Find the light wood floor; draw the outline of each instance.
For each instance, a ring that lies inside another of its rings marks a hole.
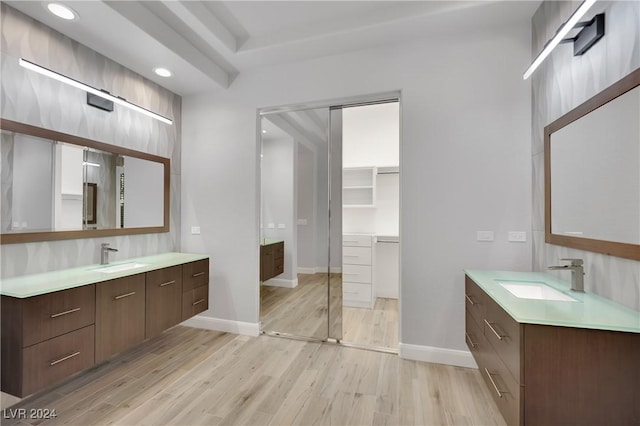
[[[261,285],[261,306],[260,315],[263,331],[272,331],[322,339],[327,337],[328,318],[326,274],[298,274],[298,285],[294,289]],[[377,346],[398,349],[398,300],[378,298],[373,309],[342,307],[340,299],[332,297],[332,312],[342,310],[342,318],[332,317],[332,328],[342,325],[343,341],[368,346]],[[331,274],[332,291],[341,292],[341,274]]]
[[[329,343],[315,343],[264,336],[248,337],[178,326],[133,350],[93,369],[41,395],[26,399],[13,408],[56,409],[57,418],[43,421],[36,419],[13,420],[4,418],[2,425],[41,425],[64,424],[91,425],[309,425],[313,424],[354,425],[505,425],[477,370],[402,360],[396,355],[337,346]]]

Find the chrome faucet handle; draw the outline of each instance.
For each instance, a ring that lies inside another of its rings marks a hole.
[[[562,258],[561,261],[569,261],[571,264],[571,266],[582,266],[584,262],[583,263],[583,259],[569,258]]]

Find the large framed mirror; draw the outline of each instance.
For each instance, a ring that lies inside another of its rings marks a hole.
[[[170,159],[5,119],[0,119],[1,190],[0,239],[2,244],[138,234],[169,232],[170,196]]]
[[[548,243],[640,261],[640,68],[627,76],[552,123],[545,128],[545,240]]]

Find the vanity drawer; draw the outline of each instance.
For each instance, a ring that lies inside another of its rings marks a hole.
[[[369,247],[343,247],[343,264],[370,265],[371,265],[371,257],[372,249]]]
[[[487,388],[501,413],[507,425],[517,425],[521,424],[521,419],[520,415],[521,409],[521,403],[525,389],[519,385],[499,358],[492,354],[490,347],[487,356],[481,358],[483,363],[479,366],[480,372],[486,384]]]
[[[278,243],[273,245],[273,254],[275,259],[282,258],[284,257],[284,243],[282,242]]]
[[[372,237],[368,235],[351,235],[345,234],[347,235],[343,235],[343,247],[372,247]]]
[[[187,291],[202,286],[206,286],[209,281],[209,258],[189,263],[182,265],[182,279],[183,291]]]
[[[146,273],[145,328],[145,336],[147,339],[159,334],[163,331],[181,322],[182,314],[182,266],[178,265],[173,267],[152,271]]]
[[[57,337],[27,348],[23,350],[22,373],[22,395],[25,396],[68,377],[73,374],[88,368],[94,364],[94,324]]]
[[[89,285],[42,295],[21,300],[23,307],[22,317],[23,323],[23,336],[22,347],[26,347],[86,326],[95,323],[95,285]]]
[[[484,332],[483,331],[484,327],[478,324],[472,316],[469,310],[465,310],[465,339],[466,343],[477,362],[479,365],[481,362],[481,358],[485,356],[485,352],[489,349],[493,350],[488,344],[484,336]]]
[[[371,266],[353,265],[343,265],[343,282],[367,283],[371,284]]]
[[[486,313],[484,323],[484,330],[486,339],[492,346],[497,354],[504,363],[519,385],[523,383],[521,379],[520,359],[522,342],[520,325],[494,301],[487,297],[486,300]]]
[[[343,300],[363,302],[371,302],[371,284],[365,284],[348,282],[344,282],[342,287],[343,295]]]
[[[209,298],[208,290],[209,290],[208,286],[201,286],[194,289],[184,292],[182,298],[182,319],[183,321],[194,316],[199,313],[207,310]]]
[[[472,279],[465,275],[465,304],[466,308],[472,315],[478,324],[482,325],[485,315],[485,298],[487,297],[484,292]]]

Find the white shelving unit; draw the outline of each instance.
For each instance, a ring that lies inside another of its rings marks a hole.
[[[343,168],[343,207],[348,208],[369,208],[375,206],[375,195],[376,167],[360,167],[356,168]]]

